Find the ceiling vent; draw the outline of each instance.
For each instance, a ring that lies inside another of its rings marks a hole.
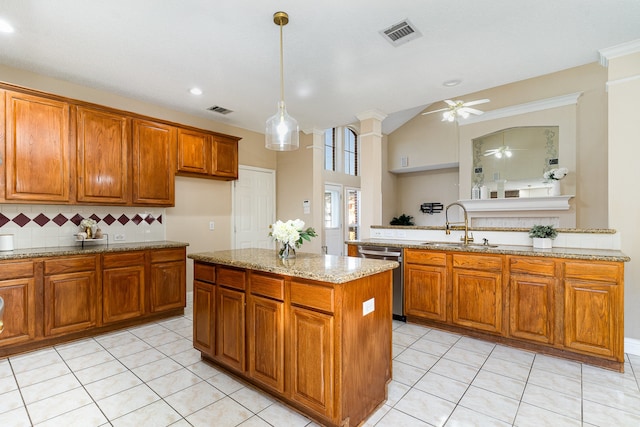
[[[420,37],[423,36],[408,19],[406,19],[379,32],[381,35],[394,46],[398,46]]]
[[[225,115],[233,112],[233,110],[226,109],[226,108],[215,105],[206,109],[209,111],[210,111]]]

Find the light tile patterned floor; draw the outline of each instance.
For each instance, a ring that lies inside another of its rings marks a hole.
[[[199,353],[192,348],[192,312],[189,306],[183,316],[0,360],[0,426],[165,426],[199,426],[290,427],[314,425],[310,420],[252,388],[245,386],[200,359]],[[394,379],[390,384],[388,401],[366,422],[365,426],[389,427],[408,426],[554,426],[598,426],[609,427],[640,426],[640,357],[628,354],[624,374],[515,349],[433,329],[394,321],[393,345],[394,357],[393,367]]]

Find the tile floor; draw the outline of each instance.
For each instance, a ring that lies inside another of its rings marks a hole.
[[[265,395],[245,386],[201,360],[191,343],[192,310],[188,306],[183,316],[0,360],[0,426],[170,426],[277,426],[296,427],[316,424]],[[389,400],[364,424],[368,427],[427,426],[617,426],[640,426],[640,356],[628,355],[624,374],[515,349],[437,330],[394,321],[393,345],[394,357],[393,368],[394,378],[389,387]]]

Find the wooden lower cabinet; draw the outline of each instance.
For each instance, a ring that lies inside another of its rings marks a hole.
[[[74,257],[45,260],[44,265],[44,335],[49,336],[85,330],[95,327],[97,323],[97,274],[98,256],[90,256]]]
[[[218,286],[216,293],[216,313],[217,317],[216,326],[216,359],[225,365],[231,368],[239,371],[243,371],[245,367],[245,292]]]
[[[103,323],[107,324],[142,316],[145,312],[145,281],[144,252],[133,252],[129,253],[107,254],[103,255],[102,293],[103,297],[102,303]]]
[[[585,260],[569,260],[560,258],[455,252],[444,252],[407,248],[405,252],[405,309],[408,321],[430,325],[568,358],[620,371],[624,369],[623,286],[624,264],[620,262]],[[446,259],[446,267],[440,263],[436,259]]]
[[[622,281],[623,269],[621,265],[610,263],[595,265],[583,262],[572,261],[564,263],[565,277],[565,307],[564,320],[565,330],[564,343],[566,347],[582,353],[595,354],[615,359],[623,363],[623,343],[624,339],[622,326],[624,317],[623,308],[623,292]]]
[[[151,262],[150,271],[149,289],[150,299],[150,312],[155,313],[177,308],[182,308],[186,306],[186,252],[184,248],[179,249],[173,249],[154,251],[150,253]]]
[[[0,262],[0,297],[4,298],[5,306],[3,321],[3,330],[0,334],[0,347],[27,342],[35,337],[35,294],[34,261],[18,261],[16,262]]]
[[[203,356],[293,406],[321,424],[329,426],[358,425],[387,399],[386,388],[391,378],[392,275],[387,271],[338,285],[248,269],[241,269],[207,263],[196,259],[194,266],[194,347],[200,350]],[[375,300],[375,310],[363,316],[363,301]],[[210,343],[214,337],[216,345],[212,355]],[[215,307],[210,304],[212,297],[216,302]],[[215,332],[210,328],[215,323]],[[215,274],[209,267],[215,267]]]
[[[334,319],[332,315],[327,314],[299,307],[293,307],[290,314],[291,334],[291,394],[293,399],[321,414],[330,417],[333,410],[334,383],[332,379],[335,375],[333,356],[334,343],[333,328]]]

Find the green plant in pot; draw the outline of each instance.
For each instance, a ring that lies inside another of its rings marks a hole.
[[[412,216],[403,214],[398,217],[394,217],[390,222],[390,225],[397,225],[412,226],[414,225],[413,218]]]
[[[552,225],[534,225],[529,231],[529,235],[533,240],[533,248],[553,248],[552,240],[557,237],[557,232]]]

